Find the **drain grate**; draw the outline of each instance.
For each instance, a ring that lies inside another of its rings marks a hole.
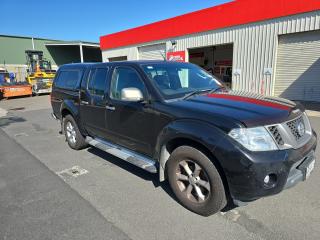
[[[71,178],[76,178],[82,175],[84,175],[88,173],[88,170],[84,169],[79,166],[74,166],[74,167],[67,169],[61,171],[56,173],[59,176],[63,179],[65,180]]]

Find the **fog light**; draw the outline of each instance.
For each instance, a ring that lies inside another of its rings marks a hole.
[[[277,180],[277,176],[274,174],[269,174],[265,176],[264,181],[264,185],[268,188],[270,188],[275,187]]]

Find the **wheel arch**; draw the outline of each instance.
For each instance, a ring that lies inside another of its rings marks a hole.
[[[62,120],[65,116],[69,115],[73,116],[72,112],[68,109],[67,108],[63,108],[65,109],[62,109],[61,114],[61,116]]]
[[[68,115],[71,115],[75,121],[78,126],[79,129],[82,134],[83,135],[87,135],[87,133],[80,120],[79,111],[79,107],[75,105],[72,101],[65,101],[61,106],[60,110],[61,116],[61,122],[63,125],[63,118]],[[63,127],[62,130],[63,132]]]
[[[193,147],[197,149],[207,156],[210,159],[217,169],[222,179],[227,195],[229,195],[229,187],[228,183],[227,178],[220,162],[215,155],[214,151],[218,141],[224,137],[224,132],[216,127],[207,123],[199,121],[191,121],[187,120],[185,121],[178,121],[168,125],[165,128],[160,135],[158,139],[157,147],[156,147],[158,154],[157,158],[159,161],[159,175],[160,181],[166,180],[166,164],[171,154],[176,148],[184,145]]]
[[[61,105],[60,109],[61,117],[62,118],[68,114],[72,115],[74,119],[78,118],[79,109],[78,108],[73,102],[69,100],[65,100]]]

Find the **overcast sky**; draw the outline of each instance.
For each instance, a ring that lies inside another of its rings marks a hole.
[[[100,36],[138,26],[179,15],[228,2],[228,0],[85,0],[53,0],[49,1],[45,0],[0,0],[1,17],[0,34],[9,35],[17,35],[66,40],[78,40],[98,42]]]

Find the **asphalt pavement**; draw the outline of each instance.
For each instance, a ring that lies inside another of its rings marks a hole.
[[[267,239],[320,239],[320,193],[318,185],[320,178],[320,169],[317,165],[309,180],[276,196],[261,199],[246,206],[205,218],[190,212],[177,203],[167,183],[159,183],[157,175],[150,174],[112,156],[92,148],[80,151],[73,151],[67,145],[63,137],[59,133],[59,123],[50,117],[51,110],[48,96],[12,100],[0,102],[0,108],[7,110],[8,114],[0,119],[0,126],[6,133],[0,132],[0,239],[104,239],[124,239],[128,238],[136,240],[169,239]],[[311,119],[314,129],[320,134],[320,114],[313,112]],[[85,229],[79,233],[78,231],[80,224]],[[318,148],[316,154],[319,160],[320,153]],[[36,229],[45,229],[38,233]]]
[[[56,239],[72,239],[77,240],[81,239],[85,240],[90,239],[130,239],[127,235],[105,219],[93,206],[72,189],[58,176],[51,171],[42,163],[0,129],[0,151],[1,155],[0,162],[0,239],[6,240],[13,239],[33,240]]]

